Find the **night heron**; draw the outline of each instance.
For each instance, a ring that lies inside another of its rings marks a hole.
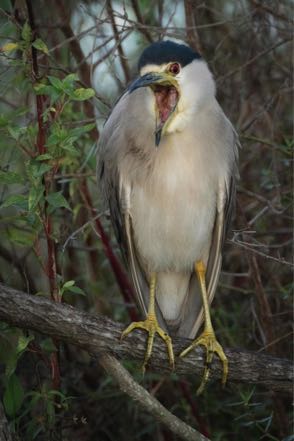
[[[209,307],[216,289],[221,267],[222,249],[229,221],[235,193],[235,176],[237,168],[238,140],[234,130],[215,98],[215,82],[206,62],[188,46],[170,41],[160,41],[152,44],[144,50],[139,60],[139,76],[130,85],[114,107],[103,128],[98,149],[98,183],[108,204],[116,237],[125,257],[133,280],[138,302],[145,317],[144,321],[131,323],[123,333],[122,338],[138,327],[147,331],[148,337],[143,369],[151,356],[154,337],[156,333],[166,342],[170,364],[175,365],[171,337],[176,336],[194,338],[204,319],[203,332],[179,355],[184,356],[199,344],[206,347],[206,364],[202,381],[198,392],[202,391],[209,375],[209,369],[214,353],[218,355],[223,365],[222,383],[227,380],[228,364],[224,351],[216,339],[211,321]]]

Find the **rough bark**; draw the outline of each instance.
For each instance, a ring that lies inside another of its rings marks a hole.
[[[27,294],[0,284],[0,320],[22,328],[34,330],[80,347],[86,350],[94,356],[98,356],[102,353],[109,353],[119,359],[133,359],[142,362],[146,346],[146,335],[141,331],[136,331],[120,342],[120,335],[125,325],[117,323],[106,317],[82,312],[68,305],[54,303],[47,299]],[[290,393],[293,379],[293,366],[290,360],[276,358],[268,355],[236,349],[224,348],[229,361],[229,371],[228,382],[244,383],[258,385],[276,391]],[[176,359],[176,365],[175,372],[180,376],[189,374],[202,375],[204,362],[203,352],[202,348],[196,348],[193,352],[183,359]],[[160,340],[156,339],[150,363],[150,369],[165,374],[170,372],[165,346]],[[222,367],[216,356],[212,362],[211,379],[221,379]],[[175,355],[179,354],[188,344],[189,340],[185,339],[173,338]]]

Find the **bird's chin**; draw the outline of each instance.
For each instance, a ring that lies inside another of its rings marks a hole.
[[[155,96],[156,116],[155,143],[157,147],[160,142],[162,135],[164,135],[166,129],[170,121],[176,110],[179,99],[179,93],[176,87],[172,85],[154,85],[152,88]]]

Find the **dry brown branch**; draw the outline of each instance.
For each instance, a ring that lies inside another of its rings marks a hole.
[[[0,319],[13,325],[23,328],[37,331],[83,348],[95,356],[103,352],[111,353],[118,359],[134,359],[141,362],[146,348],[145,335],[142,331],[136,332],[120,342],[120,336],[124,326],[100,315],[92,315],[78,310],[68,305],[62,304],[56,304],[46,299],[24,293],[0,284]],[[292,364],[290,360],[276,358],[263,354],[234,349],[225,348],[225,351],[229,360],[229,375],[228,382],[233,382],[259,385],[275,391],[290,392],[293,376]],[[202,348],[198,348],[185,358],[177,360],[175,372],[179,375],[195,374],[201,376],[203,372],[203,366],[204,360]],[[155,371],[165,374],[170,372],[166,352],[159,341],[155,341],[150,367]],[[215,358],[212,364],[211,379],[220,379],[222,375],[222,367],[220,362]],[[174,338],[174,354],[178,354],[188,345],[189,339]]]
[[[185,13],[187,28],[187,41],[190,46],[199,53],[201,54],[202,52],[202,48],[195,21],[195,11],[197,6],[197,2],[194,1],[196,0],[185,0],[184,5],[185,9]]]

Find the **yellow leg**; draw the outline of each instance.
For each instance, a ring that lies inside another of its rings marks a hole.
[[[145,321],[136,322],[132,322],[122,333],[121,338],[125,337],[131,332],[135,329],[145,329],[148,333],[147,347],[143,364],[142,369],[144,374],[146,366],[151,355],[154,339],[156,333],[165,341],[167,348],[169,360],[171,367],[174,368],[174,357],[172,343],[170,336],[159,326],[156,316],[155,309],[155,300],[156,278],[156,273],[152,273],[150,281],[150,294],[147,317]]]
[[[205,274],[205,267],[202,261],[200,261],[195,263],[195,269],[200,285],[203,303],[204,313],[204,329],[202,334],[192,342],[193,343],[180,354],[181,358],[187,354],[198,345],[202,345],[206,347],[206,364],[203,377],[200,385],[197,391],[198,396],[203,391],[208,380],[210,372],[210,366],[213,358],[213,354],[216,352],[223,364],[223,371],[222,384],[225,385],[228,373],[228,360],[221,346],[216,339],[211,320],[209,308],[208,297],[206,289]]]

